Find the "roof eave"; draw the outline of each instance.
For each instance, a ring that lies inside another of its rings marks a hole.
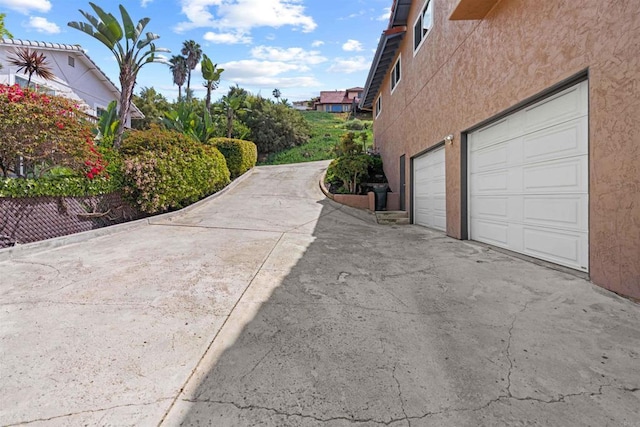
[[[390,64],[390,60],[381,61],[383,56],[387,56],[395,57],[395,53],[406,32],[406,27],[395,27],[385,31],[382,34],[367,78],[362,97],[359,104],[360,109],[368,109],[372,108],[375,95],[377,94],[383,81],[375,81],[377,77],[386,75],[387,70]],[[394,41],[390,45],[389,41]]]

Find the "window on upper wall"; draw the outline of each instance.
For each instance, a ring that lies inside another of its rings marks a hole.
[[[401,78],[401,57],[399,57],[394,66],[392,70],[391,79],[391,92],[393,93],[394,90],[398,83],[400,82]]]
[[[75,67],[75,58],[71,56],[68,56],[68,65],[71,67]]]
[[[380,114],[381,110],[381,100],[382,96],[381,95],[377,98],[375,106],[375,110],[376,116],[375,114],[376,119]]]
[[[417,19],[414,25],[413,32],[414,30],[414,53],[418,51],[422,44],[432,27],[433,23],[433,0],[427,0],[422,9],[420,14]]]

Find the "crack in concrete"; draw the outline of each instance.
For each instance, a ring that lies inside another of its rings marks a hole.
[[[272,412],[277,415],[283,416],[289,418],[294,417],[322,422],[342,421],[346,421],[354,424],[358,423],[371,423],[388,426],[397,422],[423,419],[429,416],[443,413],[441,412],[431,412],[419,417],[412,417],[406,416],[402,418],[394,418],[387,421],[377,420],[373,418],[359,418],[343,416],[336,416],[323,418],[307,414],[299,413],[289,413],[279,409],[255,405],[242,405],[234,402],[203,399],[193,400],[183,399],[184,402],[196,404],[197,403],[203,403],[225,405],[231,405],[242,411],[247,410],[262,410]]]
[[[254,372],[257,367],[273,352],[276,346],[274,345],[268,350],[246,374],[242,375],[241,380],[245,378],[247,376]]]
[[[398,397],[400,401],[402,411],[409,426],[410,427],[411,427],[411,422],[406,412],[405,406],[404,403],[404,399],[402,395],[402,389],[399,381],[396,376],[397,365],[394,365],[392,376],[395,381],[397,385],[398,391]]]
[[[460,411],[471,411],[476,412],[487,408],[495,403],[505,400],[511,400],[535,402],[546,404],[566,403],[565,399],[573,397],[587,396],[589,397],[602,395],[604,387],[613,387],[613,384],[604,384],[599,386],[597,391],[588,391],[576,393],[571,393],[559,396],[559,397],[547,400],[533,397],[521,397],[501,395],[478,408],[472,409],[464,409]]]
[[[506,386],[507,397],[511,398],[514,397],[511,390],[511,376],[514,368],[512,359],[511,354],[511,347],[514,327],[519,315],[523,313],[527,308],[530,302],[526,302],[521,308],[513,317],[510,327],[508,331],[508,339],[506,351],[507,360],[509,363],[509,368],[507,378],[507,388]]]
[[[173,399],[171,396],[167,398],[160,398],[155,401],[143,403],[131,404],[116,405],[111,407],[74,412],[66,414],[54,416],[47,418],[43,418],[26,421],[22,421],[15,423],[5,425],[8,427],[30,424],[38,422],[44,422],[56,420],[73,416],[87,414],[104,412],[107,411],[120,408],[133,407],[143,407],[153,405],[159,403],[163,401],[169,401]]]

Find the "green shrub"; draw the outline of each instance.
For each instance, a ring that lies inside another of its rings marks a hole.
[[[363,154],[347,154],[335,159],[330,165],[327,171],[327,177],[331,179],[340,179],[343,183],[343,187],[351,193],[355,194],[357,190],[357,186],[361,183],[363,178],[368,176],[368,169],[371,162],[370,156]]]
[[[345,122],[344,127],[348,130],[362,130],[366,129],[366,123],[358,119],[355,119]]]
[[[144,212],[153,214],[184,207],[221,189],[229,183],[230,175],[224,156],[217,148],[202,144],[178,132],[160,129],[156,127],[149,130],[131,132],[120,148],[124,155],[123,164],[123,191]]]
[[[251,107],[251,113],[246,115],[242,120],[251,131],[249,139],[255,143],[259,153],[264,154],[274,153],[306,143],[310,138],[310,126],[300,112],[281,104],[276,104],[259,96],[252,96],[248,97]]]
[[[177,131],[169,130],[163,128],[157,125],[151,125],[150,129],[144,130],[134,130],[128,133],[123,141],[119,151],[124,157],[140,155],[150,151],[155,152],[165,151],[172,147],[179,147],[188,150],[193,147],[198,145],[197,141]]]
[[[117,191],[118,189],[111,180],[103,178],[97,178],[92,180],[85,177],[53,177],[34,179],[22,179],[10,178],[0,179],[0,197],[14,198],[29,197],[55,196],[78,197],[105,194]]]
[[[244,140],[224,138],[213,138],[209,140],[209,144],[218,148],[225,158],[232,177],[238,177],[256,165],[257,158],[257,147],[253,142]]]

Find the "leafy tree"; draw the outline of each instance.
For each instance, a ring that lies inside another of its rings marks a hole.
[[[231,139],[234,126],[234,122],[242,113],[250,110],[251,106],[249,102],[240,94],[236,92],[231,88],[228,94],[221,99],[219,104],[218,109],[223,114],[226,119],[226,131],[227,129],[226,137]]]
[[[225,69],[217,68],[217,64],[213,64],[209,57],[205,53],[201,62],[201,68],[203,77],[205,81],[204,87],[205,86],[207,90],[206,101],[205,100],[206,109],[210,111],[211,103],[211,92],[216,89],[217,89],[222,73]]]
[[[179,90],[178,101],[182,101],[182,86],[184,85],[187,78],[187,66],[186,61],[184,57],[180,55],[175,55],[169,60],[170,64],[170,70],[173,76],[173,83],[177,85]]]
[[[130,111],[134,88],[139,70],[146,64],[153,62],[165,62],[165,58],[156,54],[160,52],[170,52],[166,49],[156,47],[154,41],[160,37],[156,34],[147,31],[143,37],[143,31],[151,19],[147,17],[140,19],[135,27],[128,13],[122,5],[119,6],[122,20],[122,26],[111,13],[107,13],[93,2],[88,3],[96,13],[97,17],[87,12],[79,10],[88,22],[68,22],[69,26],[85,33],[103,43],[113,54],[120,68],[119,79],[121,87],[119,123],[114,140],[114,148],[118,149],[121,144],[126,119]]]
[[[47,61],[46,56],[42,53],[25,48],[15,50],[14,56],[9,56],[8,62],[18,67],[17,71],[22,71],[26,74],[28,74],[27,88],[30,85],[33,73],[46,80],[52,80],[55,76]]]
[[[12,39],[14,37],[6,28],[4,22],[6,15],[5,13],[0,13],[0,37],[5,37],[5,36]]]
[[[152,87],[143,87],[140,91],[140,95],[134,95],[133,99],[135,104],[140,110],[144,114],[145,118],[132,120],[132,127],[135,129],[148,129],[153,124],[161,124],[164,113],[170,111],[170,105],[168,101],[163,95],[159,93]]]
[[[310,130],[309,125],[300,112],[289,108],[281,103],[275,103],[260,96],[251,96],[247,99],[251,105],[251,113],[243,118],[244,123],[252,130],[249,139],[257,145],[259,153],[264,154],[277,152],[307,142],[310,137]]]
[[[183,46],[181,50],[182,55],[186,56],[186,65],[188,70],[187,83],[187,99],[191,99],[191,95],[189,93],[191,78],[191,71],[195,69],[195,68],[200,61],[202,54],[202,50],[199,44],[192,40],[187,41],[183,42]]]
[[[19,157],[24,169],[30,175],[39,176],[56,166],[68,167],[92,179],[104,172],[104,166],[100,157],[93,145],[90,125],[83,119],[84,115],[71,100],[58,96],[51,96],[14,86],[0,85],[0,168],[5,176]],[[14,172],[21,176],[26,175],[17,167]]]

